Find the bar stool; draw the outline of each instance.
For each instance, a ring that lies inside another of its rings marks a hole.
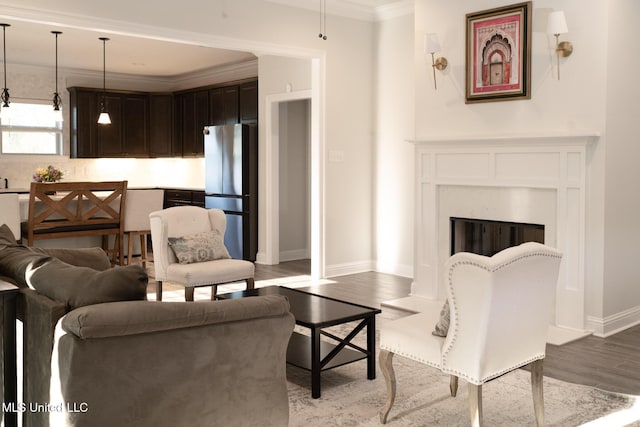
[[[146,262],[150,260],[147,256],[147,237],[150,233],[150,228],[149,213],[163,209],[164,190],[157,189],[141,190],[135,190],[127,189],[127,199],[124,218],[124,235],[127,241],[127,264],[132,264],[135,237],[139,235],[141,256],[140,260],[144,269],[146,269]]]
[[[20,211],[18,194],[14,193],[10,193],[8,194],[0,194],[0,224],[6,224],[16,238],[18,242],[21,240],[21,230]]]

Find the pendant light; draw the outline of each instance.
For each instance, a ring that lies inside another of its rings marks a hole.
[[[0,23],[3,28],[3,53],[4,75],[4,86],[0,95],[0,100],[2,101],[2,105],[0,107],[0,118],[6,119],[9,118],[9,111],[10,98],[8,89],[6,81],[7,77],[6,66],[6,27],[10,27],[10,24],[4,23]]]
[[[106,41],[110,40],[109,38],[103,37],[98,38],[103,42],[103,89],[102,100],[100,106],[100,114],[98,119],[98,123],[105,125],[111,124],[111,120],[109,114],[106,109],[105,103],[106,89]]]
[[[53,95],[53,117],[56,122],[63,122],[62,109],[61,111],[62,102],[61,98],[58,92],[58,36],[63,33],[59,31],[51,31],[51,33],[55,35],[55,91]]]

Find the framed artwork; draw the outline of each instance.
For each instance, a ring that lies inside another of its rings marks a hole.
[[[466,14],[466,103],[472,103],[526,99],[530,99],[531,49],[531,1],[488,10]]]

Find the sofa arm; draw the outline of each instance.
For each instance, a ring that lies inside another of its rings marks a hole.
[[[218,301],[180,302],[128,301],[99,304],[81,307],[70,312],[62,319],[62,327],[65,332],[72,334],[81,339],[101,338],[140,334],[246,320],[258,318],[281,316],[289,312],[289,301],[284,297],[275,295]]]

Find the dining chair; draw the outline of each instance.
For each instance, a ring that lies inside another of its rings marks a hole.
[[[151,260],[147,257],[147,238],[151,233],[150,228],[149,213],[160,210],[163,208],[164,190],[160,189],[127,189],[127,202],[124,215],[124,235],[127,241],[127,264],[131,264],[134,260],[134,246],[135,238],[139,236],[140,252],[140,261],[146,270],[147,261]]]
[[[21,240],[21,221],[20,214],[19,197],[17,193],[9,193],[5,194],[0,194],[0,224],[7,224],[13,234],[17,238],[17,242]]]

